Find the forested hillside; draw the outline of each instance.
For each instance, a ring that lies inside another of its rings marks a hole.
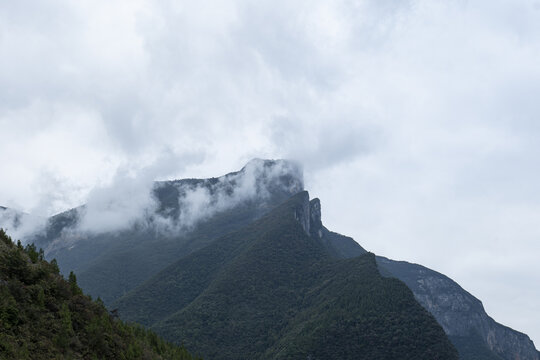
[[[23,247],[19,241],[16,245],[0,228],[0,358],[21,360],[56,359],[166,359],[188,360],[194,359],[185,349],[168,343],[161,339],[154,333],[139,326],[129,325],[113,317],[99,301],[93,301],[80,290],[73,272],[66,281],[60,274],[55,260],[49,263],[43,259],[43,251],[37,251],[33,245]]]
[[[180,343],[210,359],[457,359],[457,353],[434,318],[416,302],[410,290],[401,281],[382,277],[378,271],[373,253],[347,260],[338,259],[334,252],[330,252],[320,232],[313,227],[321,224],[312,216],[316,201],[310,204],[307,191],[296,195],[261,219],[241,230],[227,235],[167,268],[117,303],[121,317],[144,323],[169,340]]]

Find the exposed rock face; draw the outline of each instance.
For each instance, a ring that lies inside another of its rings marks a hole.
[[[323,238],[323,227],[321,217],[321,207],[320,200],[317,198],[314,199],[309,202],[310,208],[310,234],[318,238]]]
[[[302,205],[297,207],[294,215],[297,221],[299,221],[303,228],[306,233],[320,239],[323,237],[323,227],[321,219],[321,209],[320,200],[316,198],[310,201],[309,195],[306,191],[302,200]]]
[[[361,247],[358,243],[351,238],[328,230],[322,223],[321,204],[319,199],[315,198],[310,201],[308,192],[304,192],[301,206],[297,206],[294,213],[295,218],[302,226],[305,232],[313,238],[318,239],[328,252],[338,258],[352,258],[366,253],[367,251]]]
[[[301,194],[303,199],[299,205],[295,207],[294,212],[294,216],[296,220],[300,223],[306,234],[310,235],[310,225],[311,221],[310,210],[309,193],[305,192]]]
[[[382,257],[377,257],[378,265],[387,270],[393,275],[403,281],[413,292],[418,302],[432,314],[443,328],[451,340],[479,335],[479,337],[496,356],[508,360],[539,360],[538,353],[528,336],[495,322],[485,311],[481,302],[448,277],[422,266],[410,263],[390,260]]]

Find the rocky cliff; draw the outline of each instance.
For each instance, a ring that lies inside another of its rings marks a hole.
[[[492,354],[491,359],[520,360],[539,360],[538,353],[533,343],[528,336],[498,323],[487,315],[480,300],[473,296],[451,279],[441,274],[420,265],[399,261],[395,261],[382,257],[377,258],[379,266],[387,270],[393,275],[403,281],[413,292],[417,301],[433,315],[459,350],[464,350],[465,345],[470,346],[472,342],[481,342],[475,346],[485,346]],[[466,354],[462,354],[462,359],[471,358]]]

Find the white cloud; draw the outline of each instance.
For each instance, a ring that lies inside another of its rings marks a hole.
[[[39,217],[24,213],[8,208],[0,207],[0,227],[10,234],[13,240],[19,240],[28,236],[36,235],[34,234],[45,229],[46,222],[46,218]]]
[[[94,233],[99,233],[123,230],[143,221],[157,210],[157,203],[152,193],[155,180],[161,178],[169,176],[194,163],[201,162],[204,158],[202,154],[188,153],[183,156],[177,156],[167,151],[160,157],[154,160],[151,164],[139,169],[120,168],[109,184],[94,188],[89,194],[84,207],[79,209],[80,222],[76,225],[78,231]]]

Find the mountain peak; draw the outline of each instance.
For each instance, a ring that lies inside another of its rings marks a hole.
[[[238,172],[225,175],[225,177],[236,176],[240,174],[246,177],[252,177],[256,183],[267,185],[269,191],[276,190],[276,188],[280,188],[292,195],[304,190],[303,173],[301,165],[293,161],[283,159],[273,160],[256,158],[251,160]]]
[[[276,160],[260,159],[256,158],[251,160],[243,167],[238,171],[231,172],[222,176],[205,179],[198,179],[190,178],[156,182],[155,190],[170,186],[178,188],[183,193],[186,189],[205,188],[212,194],[220,194],[228,196],[234,193],[248,197],[266,197],[270,194],[278,194],[285,195],[282,200],[299,192],[304,189],[303,175],[303,171],[301,166],[293,161],[280,159]]]
[[[268,159],[254,158],[250,160],[249,160],[244,167],[245,168],[251,166],[263,166],[268,167],[279,166],[285,164],[293,166],[300,167],[300,165],[295,162],[291,160],[285,159]]]

